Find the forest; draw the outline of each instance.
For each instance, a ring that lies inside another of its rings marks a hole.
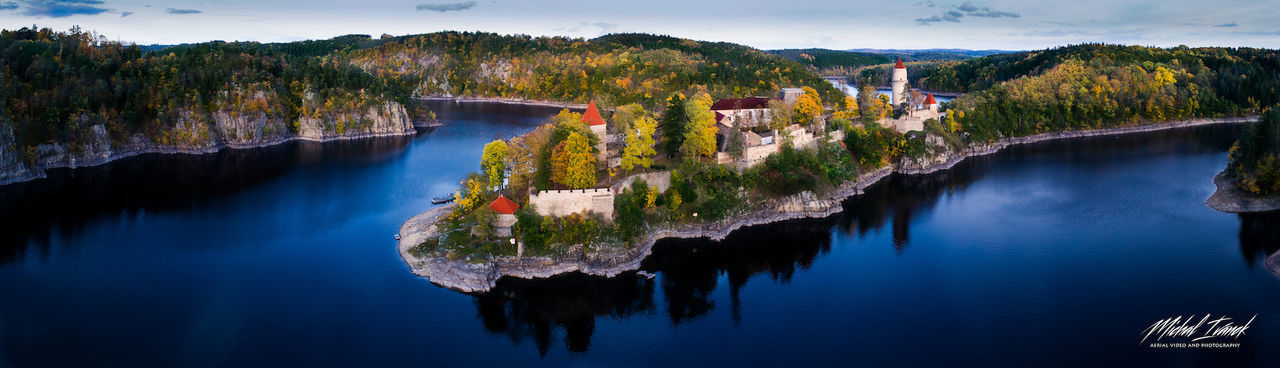
[[[715,98],[775,95],[779,88],[809,86],[818,89],[825,99],[834,99],[842,93],[802,65],[749,47],[723,42],[708,42],[645,34],[613,34],[591,39],[463,32],[441,32],[393,38],[376,47],[361,49],[350,53],[352,61],[373,74],[415,85],[414,92],[421,95],[472,96],[579,102],[594,101],[606,108],[636,103],[649,108],[659,107],[671,93],[693,94],[704,91]]]
[[[1027,55],[1027,60],[1042,60],[1038,62],[1007,62],[1007,66],[982,68],[981,77],[971,77],[954,85],[966,85],[976,89],[955,100],[954,107],[966,114],[959,120],[970,140],[981,141],[1070,129],[1085,129],[1196,118],[1254,115],[1280,101],[1280,55],[1273,50],[1212,48],[1156,48],[1086,44],[1046,51],[1054,57]],[[1006,70],[1026,70],[1026,75],[1004,80]],[[934,74],[935,82],[940,75],[957,76],[964,68],[953,68],[951,74],[941,72]],[[971,61],[975,66],[991,62],[982,58]],[[1009,55],[996,55],[987,58],[1003,58]]]
[[[33,27],[0,31],[0,74],[0,118],[10,123],[14,132],[13,147],[30,163],[39,144],[66,143],[74,152],[89,136],[92,125],[104,125],[112,141],[124,141],[140,133],[161,145],[208,140],[209,131],[174,127],[184,121],[211,121],[213,113],[264,114],[271,120],[285,122],[275,134],[296,133],[299,116],[320,117],[359,111],[388,102],[403,104],[416,117],[430,115],[413,100],[419,96],[477,96],[572,102],[595,101],[607,109],[632,103],[652,108],[661,105],[672,93],[706,93],[715,98],[775,94],[780,87],[811,86],[833,102],[841,93],[799,63],[741,45],[640,34],[613,34],[594,39],[450,32],[378,38],[362,35],[283,43],[221,42],[141,47],[75,28],[65,32]],[[342,122],[328,128],[342,131]]]
[[[1280,110],[1273,106],[1258,122],[1248,124],[1240,137],[1230,150],[1227,173],[1235,178],[1238,187],[1255,195],[1269,195],[1280,192]]]
[[[210,42],[143,52],[138,46],[108,40],[103,36],[73,28],[67,32],[30,28],[0,31],[0,72],[3,76],[0,88],[0,117],[13,125],[15,148],[31,161],[35,145],[47,143],[69,143],[72,150],[88,136],[90,126],[102,124],[113,141],[122,141],[139,132],[160,143],[176,144],[208,137],[174,137],[174,125],[183,120],[208,121],[217,110],[240,114],[263,114],[275,120],[294,122],[303,114],[333,114],[346,111],[360,111],[387,101],[409,102],[409,89],[392,81],[377,78],[350,64],[340,55],[310,56],[323,53],[308,43],[276,44]],[[287,125],[284,129],[297,130],[295,125]]]

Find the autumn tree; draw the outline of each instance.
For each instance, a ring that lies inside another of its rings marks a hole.
[[[506,142],[502,140],[494,140],[484,146],[481,161],[481,171],[487,176],[488,182],[488,188],[491,190],[501,187],[506,174],[509,153],[510,149]]]
[[[685,136],[687,120],[684,95],[678,93],[674,93],[668,98],[666,108],[663,114],[661,124],[663,145],[663,149],[666,154],[673,157],[679,152]]]
[[[778,100],[773,100],[768,103],[769,124],[769,128],[775,130],[781,130],[792,122],[794,111],[793,105],[786,104],[785,102]]]
[[[585,136],[577,133],[571,133],[564,143],[564,150],[566,166],[562,184],[574,189],[580,189],[592,187],[596,184],[596,175],[595,158],[588,140]]]
[[[625,134],[633,129],[636,120],[642,117],[646,117],[649,115],[642,106],[635,103],[619,106],[613,115],[609,127],[616,133],[621,133]]]
[[[638,166],[649,168],[653,162],[652,158],[656,153],[654,136],[657,126],[657,121],[646,115],[640,117],[634,121],[634,128],[626,132],[625,139],[626,146],[624,148],[621,160],[621,168],[625,171],[629,171]]]
[[[850,121],[859,115],[859,109],[857,99],[852,96],[845,96],[842,102],[836,106],[835,110],[832,117],[834,119],[846,119]]]
[[[700,93],[685,103],[685,115],[688,122],[683,142],[680,147],[681,153],[687,157],[708,157],[716,153],[716,142],[715,135],[717,131],[714,112],[710,110],[713,101],[710,96],[704,93]]]
[[[549,155],[549,169],[550,173],[549,177],[552,182],[563,185],[567,185],[566,172],[569,165],[569,156],[566,149],[567,141],[562,141],[553,147]]]
[[[804,93],[797,98],[794,104],[794,114],[792,117],[793,121],[802,125],[807,126],[813,124],[822,113],[822,103],[816,91],[810,87],[806,86],[802,88]]]

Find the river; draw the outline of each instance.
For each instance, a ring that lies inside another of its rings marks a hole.
[[[449,192],[466,172],[477,169],[482,143],[530,130],[557,110],[518,105],[432,103],[444,126],[411,137],[328,143],[296,142],[266,149],[227,150],[211,155],[141,156],[98,167],[51,171],[49,178],[0,189],[0,366],[122,365],[141,366],[255,366],[279,364],[332,366],[583,365],[1087,365],[1096,364],[1277,366],[1273,349],[1280,340],[1280,282],[1262,263],[1280,245],[1280,216],[1217,213],[1204,204],[1240,126],[1227,125],[1032,144],[965,161],[949,171],[923,176],[894,176],[845,203],[846,211],[834,217],[747,228],[720,242],[666,239],[642,265],[653,279],[630,273],[610,279],[572,274],[545,280],[501,280],[491,295],[466,295],[438,287],[411,274],[397,254],[393,235],[405,219],[430,207],[430,197]],[[1254,321],[1236,350],[1153,349],[1139,344],[1142,329],[1163,318],[1207,313]]]

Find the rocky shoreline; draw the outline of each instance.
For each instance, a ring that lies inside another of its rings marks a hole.
[[[401,227],[398,245],[401,256],[414,274],[429,278],[431,282],[443,287],[464,292],[487,292],[504,276],[529,279],[542,278],[575,271],[598,276],[612,277],[622,273],[637,270],[656,242],[665,238],[708,238],[718,242],[739,228],[796,219],[828,217],[841,211],[844,199],[863,193],[866,188],[895,173],[917,175],[949,169],[966,158],[991,154],[1010,146],[1059,139],[1144,132],[1225,123],[1239,123],[1256,120],[1257,116],[1235,118],[1203,119],[1114,128],[1048,133],[1024,137],[1006,138],[991,144],[972,147],[959,151],[949,151],[926,159],[912,160],[866,173],[821,196],[806,192],[771,201],[752,213],[718,222],[651,227],[647,235],[637,240],[636,247],[617,252],[594,254],[580,252],[576,255],[554,260],[546,257],[498,257],[487,263],[479,264],[435,258],[421,259],[408,253],[410,248],[435,235],[434,221],[450,207],[440,207],[413,217]],[[1269,267],[1280,262],[1276,254],[1268,259]],[[1270,268],[1280,276],[1280,268]]]
[[[324,142],[382,137],[413,135],[418,131],[400,104],[389,103],[378,108],[371,108],[364,114],[372,123],[366,127],[342,133],[331,132],[325,128],[325,122],[314,118],[301,118],[297,134],[283,134],[283,122],[269,119],[261,115],[256,117],[234,116],[221,112],[215,115],[215,123],[203,127],[196,123],[184,122],[174,129],[193,138],[180,143],[163,144],[136,133],[122,144],[114,145],[102,124],[91,126],[92,136],[74,151],[65,143],[40,144],[37,148],[35,163],[29,167],[12,149],[14,142],[11,127],[0,124],[0,186],[44,178],[48,169],[97,166],[121,159],[144,154],[209,154],[225,149],[248,149],[272,146],[292,141]],[[206,129],[201,137],[200,128]],[[271,134],[269,128],[277,129]]]
[[[1225,170],[1215,176],[1213,180],[1216,186],[1215,192],[1206,200],[1206,204],[1219,211],[1230,213],[1250,213],[1276,211],[1280,209],[1280,195],[1266,196],[1255,196],[1238,188],[1235,180],[1226,174]]]
[[[569,108],[574,109],[586,109],[587,104],[572,103],[552,101],[532,100],[513,98],[472,97],[434,96],[422,96],[417,99],[428,101],[449,101],[461,103],[491,103],[532,106],[547,107]]]

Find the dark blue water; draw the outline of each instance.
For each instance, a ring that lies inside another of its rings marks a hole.
[[[0,366],[121,365],[141,366],[382,365],[440,366],[517,364],[634,365],[1068,365],[1095,364],[1276,366],[1274,348],[1280,345],[1280,281],[1261,262],[1280,245],[1280,219],[1275,215],[1238,216],[1216,212],[1203,204],[1239,127],[1228,126],[1034,144],[966,162],[941,174],[892,178],[846,204],[846,213],[820,220],[797,221],[742,230],[723,242],[663,241],[643,266],[655,279],[628,274],[612,279],[574,275],[535,281],[504,279],[491,295],[466,295],[440,288],[410,274],[397,255],[393,235],[403,220],[429,207],[429,197],[450,191],[465,172],[476,169],[482,143],[527,131],[556,110],[494,105],[436,105],[445,126],[409,138],[323,144],[298,143],[272,148],[193,156],[142,157],[94,168],[54,171],[49,179],[0,189]],[[1160,318],[1207,313],[1257,318],[1236,351],[1154,350],[1138,345],[1140,331]]]

